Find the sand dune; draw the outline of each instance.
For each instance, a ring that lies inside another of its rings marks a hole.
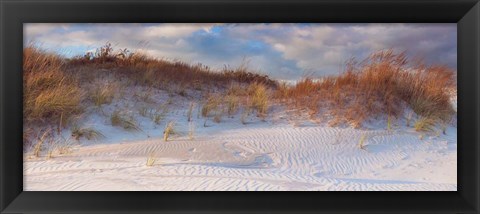
[[[397,53],[392,49],[378,51],[358,62],[353,58],[340,67],[338,74],[319,76],[309,71],[292,73],[295,84],[274,79],[267,74],[249,69],[247,56],[237,68],[226,65],[218,69],[204,65],[153,57],[145,53],[134,54],[125,49],[114,51],[112,45],[108,42],[93,54],[69,58],[43,52],[34,45],[24,47],[25,108],[24,112],[24,190],[96,191],[113,190],[207,190],[335,190],[382,191],[407,190],[455,191],[457,187],[457,144],[456,111],[457,107],[456,72],[446,66],[424,64],[421,58],[408,59],[406,52]]]
[[[425,191],[434,190],[457,191],[457,152],[456,128],[449,128],[446,135],[419,139],[418,134],[407,130],[390,132],[385,130],[372,131],[314,126],[295,127],[287,124],[272,125],[269,121],[251,125],[240,125],[222,129],[220,125],[205,133],[201,133],[192,140],[180,138],[167,142],[158,137],[115,144],[102,143],[78,147],[69,155],[55,157],[48,160],[25,157],[24,174],[24,190],[55,190],[66,191],[73,190],[90,191],[119,190],[117,191],[139,190],[241,190],[372,190],[389,191],[404,190]],[[368,134],[364,149],[359,149],[358,144],[360,137],[364,134]],[[150,167],[146,166],[146,160],[152,154],[157,161]]]

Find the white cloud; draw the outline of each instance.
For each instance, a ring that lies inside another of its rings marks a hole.
[[[173,38],[185,37],[190,35],[192,33],[201,30],[208,32],[211,30],[209,29],[215,25],[213,24],[164,24],[157,26],[153,26],[147,27],[143,30],[145,37],[154,38],[162,37]]]
[[[47,34],[56,29],[64,29],[64,30],[68,29],[68,24],[47,23],[46,23],[28,23],[24,24],[24,31],[25,35],[32,37],[38,36],[43,34]]]
[[[446,63],[452,66],[456,65],[456,24],[330,24],[311,24],[309,25],[289,25],[288,29],[282,28],[269,28],[265,25],[260,25],[256,28],[247,30],[237,29],[232,31],[239,32],[244,32],[241,37],[249,37],[254,38],[259,34],[264,36],[256,37],[268,43],[276,50],[282,53],[285,59],[296,61],[299,67],[306,70],[318,70],[324,73],[329,74],[335,73],[339,70],[342,63],[352,57],[361,59],[367,56],[372,52],[384,49],[393,48],[401,51],[405,50],[412,55],[417,55],[425,57],[429,63]],[[437,60],[441,58],[446,60]]]
[[[218,24],[209,23],[205,24],[25,24],[25,39],[33,39],[49,47],[68,48],[75,46],[85,46],[84,50],[95,48],[104,44],[108,41],[118,48],[126,48],[136,51],[142,51],[157,57],[172,59],[178,59],[194,63],[199,62],[210,66],[219,68],[226,64],[235,65],[239,64],[244,56],[251,59],[251,67],[284,78],[297,78],[306,71],[315,71],[320,75],[334,74],[338,72],[342,63],[352,57],[362,59],[372,52],[382,49],[393,48],[400,50],[406,50],[411,55],[424,56],[427,62],[446,63],[452,66],[456,66],[456,24],[450,24]]]

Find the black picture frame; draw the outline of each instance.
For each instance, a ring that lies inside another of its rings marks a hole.
[[[1,29],[0,116],[1,122],[0,137],[0,164],[1,168],[0,183],[0,213],[127,213],[238,212],[267,213],[284,212],[345,213],[350,212],[371,213],[479,213],[479,113],[480,7],[478,0],[355,0],[291,1],[269,0],[260,1],[218,0],[200,0],[116,1],[68,0],[64,1],[50,0],[27,1],[0,0]],[[388,23],[402,22],[411,23],[457,23],[458,30],[458,192],[452,192],[29,192],[23,192],[22,125],[22,67],[23,23],[61,23],[152,22],[257,22]]]

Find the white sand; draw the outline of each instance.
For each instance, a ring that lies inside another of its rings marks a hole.
[[[386,131],[368,131],[373,136],[367,139],[365,150],[359,149],[357,144],[362,133],[367,131],[323,127],[295,127],[288,125],[269,126],[267,123],[234,128],[196,137],[194,140],[181,139],[164,142],[162,138],[116,144],[104,144],[84,146],[77,149],[71,154],[46,160],[42,159],[26,160],[24,168],[25,177],[24,190],[201,190],[398,190],[457,190],[457,156],[456,129],[449,129],[447,135],[432,139],[420,140],[417,133],[390,133]],[[153,167],[146,167],[146,159],[152,151],[157,160]]]
[[[162,136],[164,124],[156,125],[147,118],[137,117],[142,126],[143,132],[126,132],[119,128],[110,125],[107,117],[93,114],[85,122],[98,128],[106,135],[105,139],[97,141],[83,141],[69,154],[55,156],[47,161],[45,157],[33,158],[26,152],[24,167],[24,190],[97,191],[112,190],[116,191],[209,190],[263,190],[378,191],[457,191],[457,128],[450,125],[446,133],[438,136],[426,135],[422,140],[419,133],[404,125],[404,121],[397,121],[392,131],[385,130],[386,125],[380,123],[368,129],[334,128],[321,124],[305,122],[294,125],[287,118],[286,113],[274,114],[265,123],[252,116],[248,125],[241,124],[238,114],[233,118],[224,118],[220,124],[207,120],[207,127],[203,127],[204,119],[194,116],[196,129],[194,139],[188,139],[188,125],[185,115],[187,103],[171,112],[168,119],[177,119],[177,134],[173,136],[171,141],[164,142]],[[368,136],[365,142],[365,149],[360,149],[358,145],[361,137],[364,133]],[[152,153],[156,160],[154,166],[146,166],[147,159]],[[105,107],[105,111],[119,103]]]

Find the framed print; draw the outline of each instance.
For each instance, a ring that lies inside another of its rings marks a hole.
[[[20,1],[2,1],[1,52],[1,213],[126,212],[153,213],[176,212],[316,212],[334,213],[355,212],[427,212],[478,213],[478,204],[479,37],[480,7],[478,1],[270,1],[266,2],[216,1],[117,1]]]

